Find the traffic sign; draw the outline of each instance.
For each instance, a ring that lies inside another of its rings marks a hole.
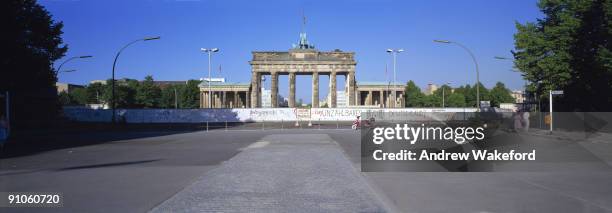
[[[564,94],[563,90],[555,90],[551,92],[553,95],[563,95]]]

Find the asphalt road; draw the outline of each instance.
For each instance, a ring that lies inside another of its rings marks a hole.
[[[119,133],[103,132],[64,136],[64,140],[96,141],[90,144],[7,156],[0,160],[0,192],[62,192],[65,206],[58,208],[22,208],[0,209],[4,212],[113,212],[181,211],[186,210],[284,212],[289,211],[316,212],[379,212],[383,211],[412,212],[545,212],[612,212],[612,171],[575,172],[569,167],[567,172],[508,172],[498,173],[400,172],[360,173],[360,144],[358,132],[350,130],[279,130],[167,132],[125,132]],[[612,165],[612,143],[584,143],[578,145],[599,157],[602,162]],[[557,143],[556,138],[544,139],[551,143]],[[565,148],[572,145],[560,144]]]

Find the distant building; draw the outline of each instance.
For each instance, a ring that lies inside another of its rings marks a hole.
[[[262,107],[266,107],[267,108],[272,107],[271,100],[271,96],[272,94],[271,90],[268,90],[264,88],[262,88],[261,91],[261,101]],[[279,104],[278,107],[287,107],[288,105],[288,99],[283,97],[280,95],[278,95],[278,99],[276,100],[280,100],[278,104]]]
[[[207,82],[217,82],[224,83],[226,82],[225,78],[200,78],[200,81]]]
[[[427,87],[425,88],[424,93],[424,94],[429,95],[433,94],[438,88],[438,86],[432,83],[429,83]]]
[[[66,83],[62,83],[58,82],[56,84],[57,92],[58,94],[62,92],[70,93],[70,92],[76,88],[84,88],[84,86],[80,85]]]
[[[346,92],[344,91],[336,91],[336,103],[338,108],[347,107],[347,99]],[[324,102],[323,100],[321,105],[325,105],[331,101],[331,97],[330,94],[332,93],[328,93],[327,97],[326,97]]]
[[[99,84],[106,85],[107,81],[105,80],[93,80],[89,82],[91,83],[89,84],[101,83]]]
[[[521,90],[516,90],[511,92],[511,96],[515,99],[515,103],[525,103],[525,102],[527,98],[526,92]]]

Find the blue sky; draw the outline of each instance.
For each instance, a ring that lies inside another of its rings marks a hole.
[[[81,84],[85,84],[92,80],[110,78],[113,59],[118,49],[130,41],[147,36],[161,36],[160,40],[137,43],[125,50],[119,59],[116,70],[118,78],[128,78],[143,79],[145,75],[152,75],[157,80],[175,80],[196,79],[207,75],[207,56],[200,51],[200,47],[216,47],[222,50],[213,57],[214,77],[222,76],[233,82],[249,82],[251,51],[275,50],[286,51],[298,40],[301,27],[303,9],[307,18],[306,30],[309,39],[320,51],[338,49],[355,52],[357,61],[356,81],[385,81],[385,64],[391,64],[391,57],[384,50],[388,48],[402,48],[406,51],[398,55],[397,81],[402,82],[412,80],[423,88],[429,83],[441,84],[448,81],[455,86],[475,83],[475,72],[473,63],[466,52],[457,46],[434,43],[432,39],[445,39],[461,42],[473,51],[479,63],[481,82],[489,87],[502,80],[510,89],[520,89],[524,82],[518,73],[512,72],[512,61],[494,60],[494,56],[511,56],[510,51],[514,46],[515,22],[533,21],[542,16],[533,0],[406,1],[373,0],[339,1],[291,1],[274,0],[252,1],[212,0],[136,0],[132,1],[54,0],[42,0],[39,2],[50,11],[55,19],[64,22],[64,41],[70,46],[66,58],[81,55],[93,55],[93,58],[70,61],[62,69],[76,69],[77,72],[59,74],[59,81]],[[297,80],[297,96],[310,103],[311,88],[311,77],[299,76]],[[280,95],[287,95],[287,77],[280,77]],[[321,99],[327,94],[327,79],[321,76]],[[221,74],[217,70],[220,64],[222,68]],[[390,78],[392,71],[389,65]]]

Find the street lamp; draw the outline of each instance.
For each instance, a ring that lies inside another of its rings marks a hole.
[[[524,110],[527,104],[527,102],[526,104],[528,98],[527,94],[528,80],[524,77],[523,77],[525,81],[524,81],[523,104],[523,108]],[[494,56],[494,59],[501,60],[514,60],[511,58],[498,56]],[[522,72],[519,70],[515,69],[511,69],[508,71],[515,72]],[[537,96],[537,91],[536,94]]]
[[[476,71],[476,77],[477,83],[476,87],[477,97],[477,105],[479,111],[480,109],[480,105],[479,86],[480,85],[479,78],[479,71],[478,64],[475,57],[471,51],[468,48],[461,44],[457,42],[445,40],[432,40],[435,42],[439,43],[452,44],[450,43],[457,45],[462,48],[469,53],[475,65]]]
[[[219,48],[208,48],[210,49],[205,48],[201,48],[201,51],[208,53],[208,80],[209,94],[208,92],[209,99],[208,104],[209,102],[209,108],[212,108],[212,98],[211,79],[211,54],[214,52],[218,52],[219,50]]]
[[[140,41],[147,41],[160,39],[159,35],[156,37],[148,37],[135,40],[127,44],[120,49],[116,55],[114,59],[112,70],[112,80],[111,84],[112,90],[112,96],[111,100],[112,104],[112,123],[116,123],[116,117],[115,119],[116,111],[115,88],[115,69],[118,57],[124,49],[133,44]]]
[[[57,70],[56,71],[56,76],[57,74],[57,73],[64,72],[73,72],[77,70],[72,70],[62,71],[61,68],[63,65],[72,60],[79,58],[90,58],[94,56],[86,55],[84,56],[78,56],[72,57],[68,59],[59,65]]]
[[[443,84],[442,89],[442,108],[445,108],[445,86],[452,84],[449,82],[445,83],[447,84]]]
[[[403,52],[404,50],[400,48],[401,49],[388,49],[385,51],[393,55],[393,74],[394,72],[393,79],[394,86],[393,93],[393,107],[396,107],[397,103],[397,97],[396,99],[397,94],[396,85],[396,58],[397,54]]]

